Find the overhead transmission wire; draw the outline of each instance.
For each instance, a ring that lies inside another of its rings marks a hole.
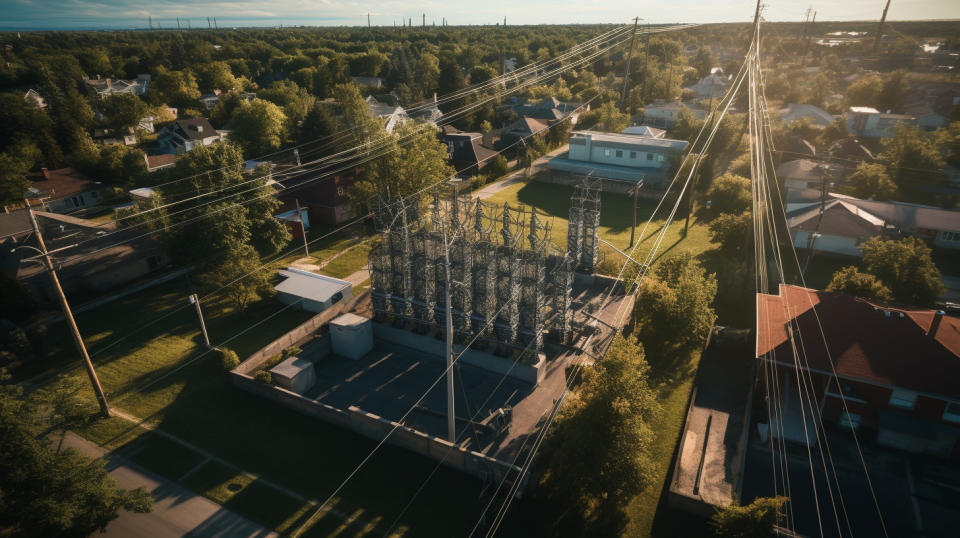
[[[420,135],[427,130],[421,128],[419,132],[415,130],[407,136],[403,137],[394,144],[392,139],[386,136],[382,139],[381,146],[389,150],[378,154],[368,153],[360,162],[352,161],[344,167],[333,171],[325,170],[321,175],[289,187],[285,187],[276,192],[266,193],[235,205],[244,205],[268,196],[273,196],[280,192],[300,189],[316,181],[323,179],[339,172],[352,169],[359,165],[381,157],[399,148],[400,142]],[[525,82],[519,86],[510,90],[515,91],[537,83],[541,80],[557,75],[564,70],[579,66],[593,61],[628,38],[624,38],[617,42],[584,58],[580,59],[560,70],[544,74],[537,78]],[[91,252],[75,256],[74,259],[93,255],[107,249],[157,233],[164,230],[158,229],[139,236],[124,240]],[[234,206],[227,206],[165,227],[164,231],[174,227],[181,226],[229,209]],[[198,209],[202,206],[196,206],[145,222],[138,223],[133,227],[167,219],[171,216]],[[449,115],[456,116],[483,105],[484,101],[478,101]],[[263,186],[259,185],[245,191],[230,194],[220,199],[214,200],[208,203],[216,203],[224,198],[235,197],[252,191],[261,190]],[[241,183],[227,186],[217,191],[231,190],[241,185],[262,179],[271,175],[267,174]],[[283,173],[297,175],[304,173],[298,169]],[[74,248],[85,242],[102,239],[102,237],[87,240],[69,247]],[[111,235],[131,229],[124,228],[107,234]],[[497,94],[486,99],[491,100],[499,98],[502,94]],[[153,212],[154,208],[140,213]],[[361,148],[368,144],[363,144],[357,147]],[[207,193],[198,196],[206,196]]]
[[[541,445],[546,434],[555,417],[557,412],[568,394],[579,371],[583,366],[582,359],[575,364],[568,378],[564,391],[557,400],[552,409],[546,423],[538,434],[531,451],[526,458],[520,474],[510,489],[505,500],[494,519],[492,525],[488,530],[487,536],[492,536],[497,530],[508,510],[522,481],[532,462],[533,458]],[[722,120],[723,114],[715,120],[711,133],[706,142],[701,148],[700,155],[695,158],[693,170],[712,141]],[[670,216],[664,225],[663,229],[667,229],[682,199],[683,192],[692,180],[693,174],[690,172]],[[621,269],[615,282],[619,282],[627,264],[636,263],[633,257],[633,253],[643,239],[642,233],[640,239],[634,246]],[[494,496],[488,504],[470,534],[472,536],[479,526],[485,519],[490,506],[495,499]],[[729,108],[736,92],[733,85],[726,96],[727,103],[724,112],[724,115]],[[693,154],[693,149],[710,122],[705,121],[688,155]],[[652,248],[647,259],[651,260],[662,243],[662,233],[660,239]],[[671,186],[678,179],[683,167],[683,164],[674,176]],[[618,306],[617,315],[618,319],[624,305],[622,303]],[[746,61],[741,69],[740,80],[742,84],[742,74],[746,67]],[[589,344],[590,336],[581,348],[581,352]],[[645,230],[656,213],[656,209],[645,226]],[[669,191],[669,186],[661,201],[665,200]],[[612,290],[612,286],[605,301],[609,300]],[[497,490],[499,490],[506,478],[505,476]],[[724,100],[717,104],[718,109]]]

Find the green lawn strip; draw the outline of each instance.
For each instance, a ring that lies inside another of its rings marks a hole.
[[[363,268],[367,263],[369,253],[373,245],[373,241],[366,241],[347,251],[333,260],[320,271],[324,274],[336,278],[344,278]]]
[[[129,456],[130,460],[139,465],[170,480],[176,481],[179,477],[205,460],[204,456],[181,444],[157,434],[150,434],[139,438],[137,444],[141,446]]]
[[[626,509],[628,520],[623,536],[652,536],[654,531],[654,521],[660,506],[666,504],[660,502],[669,486],[670,468],[675,450],[681,433],[695,376],[695,367],[699,359],[698,355],[684,377],[673,384],[662,387],[660,402],[663,409],[659,419],[651,428],[658,433],[651,450],[651,460],[655,467],[654,479],[647,488],[630,501]],[[659,536],[673,536],[668,532]]]

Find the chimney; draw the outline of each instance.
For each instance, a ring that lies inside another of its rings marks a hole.
[[[202,133],[203,131],[203,126],[201,125],[196,125],[195,128],[198,133]]]
[[[48,180],[50,179],[49,175],[49,171],[48,168],[44,167],[40,169],[44,180]]]
[[[935,312],[933,320],[929,329],[927,332],[927,336],[932,339],[935,339],[939,327],[942,321],[943,317],[945,313],[942,309]]]

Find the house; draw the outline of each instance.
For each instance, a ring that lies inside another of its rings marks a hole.
[[[140,119],[136,127],[136,129],[145,131],[151,134],[155,133],[155,125],[156,117],[152,115],[148,115]],[[175,118],[175,112],[174,115]]]
[[[816,149],[813,144],[799,136],[795,135],[788,135],[778,149],[786,158],[812,157],[816,155]]]
[[[575,125],[582,107],[583,111],[589,111],[590,107],[577,102],[564,102],[554,97],[550,97],[539,102],[532,104],[519,104],[511,108],[518,116],[550,121],[555,121],[570,117],[571,122]]]
[[[332,226],[341,224],[353,216],[351,199],[346,193],[356,181],[357,173],[355,169],[342,170],[335,169],[323,172],[303,170],[286,170],[279,175],[275,185],[279,190],[276,198],[282,203],[278,210],[284,212],[295,210],[298,205],[307,209],[307,229],[312,222]],[[300,227],[298,223],[289,225],[289,227]]]
[[[168,153],[180,154],[185,153],[201,145],[210,145],[221,141],[226,138],[224,132],[215,130],[206,118],[195,118],[191,119],[178,120],[171,126],[163,128],[158,135],[158,142],[160,149]]]
[[[878,138],[886,138],[894,136],[897,127],[901,125],[916,125],[917,118],[911,115],[882,113],[871,107],[849,107],[843,114],[847,127],[848,132],[854,133],[858,136],[862,136]]]
[[[135,146],[138,142],[137,136],[135,130],[131,127],[122,130],[98,128],[94,129],[93,140],[100,145],[109,146],[114,145]]]
[[[935,247],[947,249],[960,249],[960,211],[951,210],[911,203],[865,200],[838,194],[830,194],[833,198],[849,203],[882,219],[886,228],[895,228],[897,233],[921,238],[930,243]]]
[[[28,89],[24,96],[24,100],[31,106],[35,108],[42,109],[46,108],[47,104],[44,98],[34,89]]]
[[[484,135],[480,133],[449,131],[445,129],[441,137],[442,142],[447,146],[451,164],[458,173],[464,175],[472,175],[480,171],[490,163],[498,154],[495,150],[482,146]]]
[[[641,125],[639,126],[632,126],[628,127],[621,132],[624,134],[642,136],[653,138],[664,138],[666,133],[665,130],[645,125]]]
[[[200,102],[207,110],[211,110],[215,108],[219,101],[219,99],[222,93],[220,89],[216,89],[211,93],[202,95],[199,99]]]
[[[702,120],[706,118],[706,110],[680,101],[668,102],[661,100],[657,100],[643,108],[643,122],[661,128],[670,129],[674,127],[682,112],[687,111],[693,114],[697,119]]]
[[[103,98],[113,95],[126,93],[141,96],[147,92],[151,81],[151,76],[148,74],[139,74],[135,80],[126,80],[120,79],[102,78],[98,75],[96,79],[85,79],[86,84],[95,91],[98,97]]]
[[[384,84],[384,79],[377,77],[360,77],[356,76],[352,77],[353,81],[358,85],[365,86],[369,86],[373,88],[381,88]]]
[[[960,455],[957,444],[960,437],[960,340],[960,319],[932,310],[893,307],[841,294],[781,284],[777,294],[757,294],[756,356],[762,365],[756,384],[757,397],[778,400],[779,419],[771,430],[776,435],[797,443],[814,443],[813,432],[817,422],[809,417],[813,412],[825,422],[875,435],[877,444],[910,452],[955,459]],[[777,394],[766,392],[769,380],[779,380]],[[801,404],[800,391],[810,395],[811,402]],[[798,378],[806,380],[806,387],[798,389]],[[800,350],[802,361],[795,360],[794,350]]]
[[[283,303],[289,305],[296,305],[302,310],[318,313],[341,301],[352,297],[352,286],[350,282],[290,267],[285,270],[278,270],[278,274],[285,279],[273,287],[277,292],[277,298]]]
[[[703,78],[694,85],[683,89],[692,91],[697,98],[702,99],[718,98],[723,96],[727,91],[731,83],[728,77],[721,74],[712,74]]]
[[[551,122],[544,120],[526,117],[522,117],[516,121],[504,127],[501,131],[501,140],[508,144],[520,138],[527,138],[545,132],[550,126]]]
[[[884,231],[884,220],[846,201],[831,199],[823,205],[822,212],[820,203],[811,204],[788,214],[788,225],[795,248],[803,248],[845,256],[858,257],[862,256],[860,245],[869,238],[881,236]]]
[[[933,107],[926,103],[915,103],[904,108],[904,114],[915,117],[915,124],[923,131],[931,132],[947,126],[950,122],[949,118],[935,111]]]
[[[875,160],[873,153],[857,139],[853,137],[844,137],[833,142],[826,148],[826,155],[832,159],[840,160],[841,162],[845,161],[849,164],[855,167],[861,162],[870,162]]]
[[[144,155],[147,171],[152,172],[163,169],[173,167],[176,161],[176,154],[163,154],[161,155]]]
[[[811,126],[825,127],[830,125],[835,121],[834,117],[824,110],[816,106],[808,104],[797,104],[791,103],[785,108],[779,110],[779,115],[784,122],[789,124],[794,121],[807,120]]]
[[[392,104],[390,99],[378,99],[378,97],[368,96],[366,100],[370,116],[383,122],[385,131],[391,134],[398,125],[406,122],[409,118],[405,110],[397,104]]]
[[[288,232],[295,239],[302,239],[306,231],[310,229],[309,211],[309,207],[299,207],[276,214],[274,217],[285,224]]]
[[[57,213],[64,213],[97,205],[102,201],[103,184],[93,180],[72,168],[65,168],[53,170],[43,168],[40,172],[28,174],[31,184],[27,197],[41,199],[46,210]]]
[[[417,106],[407,110],[408,116],[413,119],[437,124],[443,116],[442,112],[439,108],[437,101],[437,96],[435,92],[432,102]]]
[[[783,163],[778,166],[776,172],[777,177],[785,187],[797,189],[810,188],[820,189],[823,182],[834,183],[840,181],[843,177],[839,168],[829,164],[809,159],[795,159]]]
[[[578,174],[592,173],[597,177],[616,180],[638,182],[643,181],[645,186],[655,187],[663,183],[670,167],[688,145],[686,141],[613,133],[605,133],[594,131],[574,131],[569,138],[569,151],[566,157],[552,158],[548,163],[549,169]]]
[[[55,256],[60,283],[66,294],[106,292],[165,268],[170,264],[161,240],[152,235],[143,235],[142,230],[119,228],[115,222],[99,223],[66,215],[34,211],[47,248],[51,251],[70,246],[69,250]],[[5,249],[0,254],[0,266],[8,270],[7,275],[25,283],[37,302],[54,303],[58,296],[53,290],[44,264],[29,249]],[[15,240],[17,244],[37,246],[36,239],[31,231]]]

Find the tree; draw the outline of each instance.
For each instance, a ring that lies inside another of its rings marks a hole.
[[[709,51],[706,47],[700,47],[697,53],[691,61],[691,66],[695,68],[698,76],[701,78],[706,77],[711,74],[712,67],[714,66],[714,60]]]
[[[296,139],[298,144],[304,144],[308,142],[320,141],[329,137],[338,131],[338,125],[335,117],[330,111],[329,106],[318,102],[313,105],[307,113],[299,128]]]
[[[710,524],[714,529],[716,536],[726,538],[772,538],[776,536],[775,527],[783,506],[787,499],[782,497],[774,498],[757,498],[749,506],[741,506],[734,504],[718,509],[710,519]]]
[[[707,197],[711,202],[713,210],[718,213],[724,213],[739,214],[749,209],[752,204],[751,182],[747,178],[727,173],[715,179],[707,193]]]
[[[861,272],[854,266],[847,266],[834,273],[825,291],[837,292],[873,300],[887,302],[893,299],[890,289],[886,286],[874,275]]]
[[[647,349],[659,360],[674,358],[665,355],[682,356],[702,346],[715,320],[715,315],[711,305],[716,295],[717,283],[715,276],[707,274],[690,253],[685,253],[660,262],[654,273],[654,277],[645,279],[638,292],[634,310],[634,318],[637,324],[637,333]]]
[[[750,210],[739,214],[723,213],[711,222],[709,227],[713,241],[719,243],[722,251],[729,254],[751,251],[753,244],[753,219]]]
[[[222,128],[226,126],[232,117],[235,110],[243,104],[246,100],[237,92],[233,91],[229,91],[221,94],[215,106],[211,112],[209,120],[216,128]]]
[[[880,164],[863,162],[859,164],[855,172],[848,178],[847,182],[851,194],[859,198],[881,200],[895,200],[897,195],[897,187],[888,175],[885,167]]]
[[[231,140],[239,144],[243,150],[245,155],[252,157],[258,155],[272,152],[280,148],[286,139],[286,116],[280,107],[268,101],[256,98],[250,101],[242,103],[234,112],[231,121]]]
[[[887,74],[884,78],[880,93],[876,96],[878,108],[883,111],[899,109],[903,104],[909,92],[910,88],[908,87],[907,74],[905,70],[900,69]]]
[[[607,102],[600,107],[599,120],[599,126],[602,131],[609,132],[618,133],[624,130],[629,124],[629,117],[625,114],[619,111],[613,102]]]
[[[481,64],[473,67],[469,73],[470,84],[475,85],[487,82],[498,76],[497,70],[490,66],[485,64]]]
[[[22,201],[26,195],[31,185],[26,175],[29,170],[29,164],[20,159],[4,153],[0,153],[0,203],[5,204]]]
[[[407,196],[450,177],[456,172],[448,163],[449,157],[446,146],[438,139],[434,130],[427,125],[407,123],[397,129],[386,141],[387,154],[371,162],[365,176],[355,184],[354,200],[364,205],[376,196],[386,200]]]
[[[508,163],[506,159],[503,155],[497,155],[486,167],[485,171],[491,179],[496,179],[506,174],[508,170]]]
[[[862,244],[863,262],[867,272],[879,278],[881,282],[889,288],[895,300],[905,304],[921,306],[933,305],[944,289],[940,273],[931,257],[931,249],[919,239],[910,237],[899,240],[885,240],[874,237]]]
[[[644,357],[644,349],[634,338],[618,335],[612,343],[603,360],[583,369],[582,385],[574,391],[561,408],[549,438],[546,451],[547,467],[542,483],[543,488],[550,496],[560,498],[567,506],[580,507],[585,524],[602,522],[603,512],[618,510],[648,484],[653,471],[649,453],[656,436],[651,426],[660,412],[657,392],[648,381],[650,368]],[[598,535],[610,534],[600,529],[567,529],[563,534]],[[574,522],[560,521],[558,526]]]
[[[249,244],[238,244],[235,249],[228,250],[220,260],[201,275],[201,281],[205,286],[218,289],[223,287],[226,294],[238,310],[244,311],[250,303],[274,292],[270,282],[271,272],[263,270],[256,252]]]
[[[148,94],[155,105],[165,103],[182,108],[194,107],[201,94],[197,82],[193,74],[188,71],[171,71],[159,65],[153,77]]]
[[[114,129],[124,129],[137,126],[141,119],[148,115],[149,111],[148,105],[137,96],[132,94],[115,94],[104,98],[100,101],[99,106],[101,112],[105,117],[105,125]]]
[[[878,75],[871,75],[862,77],[853,82],[848,88],[845,95],[845,104],[848,106],[866,106],[871,107],[879,105],[878,97],[883,89],[883,79]]]
[[[877,156],[877,161],[885,166],[890,179],[896,184],[901,200],[925,203],[936,202],[937,194],[922,189],[923,186],[941,184],[946,180],[941,172],[944,166],[944,159],[937,142],[937,138],[934,134],[921,132],[917,127],[900,125],[894,136],[883,140],[883,149]]]
[[[144,488],[131,491],[119,489],[115,481],[108,476],[102,461],[92,459],[75,451],[52,446],[43,432],[51,423],[63,424],[91,414],[91,407],[79,408],[73,392],[59,393],[56,388],[66,386],[61,381],[49,390],[38,391],[27,398],[21,387],[8,383],[10,376],[4,371],[0,371],[0,524],[5,536],[33,536],[56,537],[86,536],[104,528],[123,510],[145,513],[151,511],[153,500]]]
[[[200,65],[197,69],[197,79],[198,87],[207,92],[211,92],[218,89],[226,92],[231,90],[242,91],[248,81],[241,78],[235,77],[229,64],[221,61]]]

